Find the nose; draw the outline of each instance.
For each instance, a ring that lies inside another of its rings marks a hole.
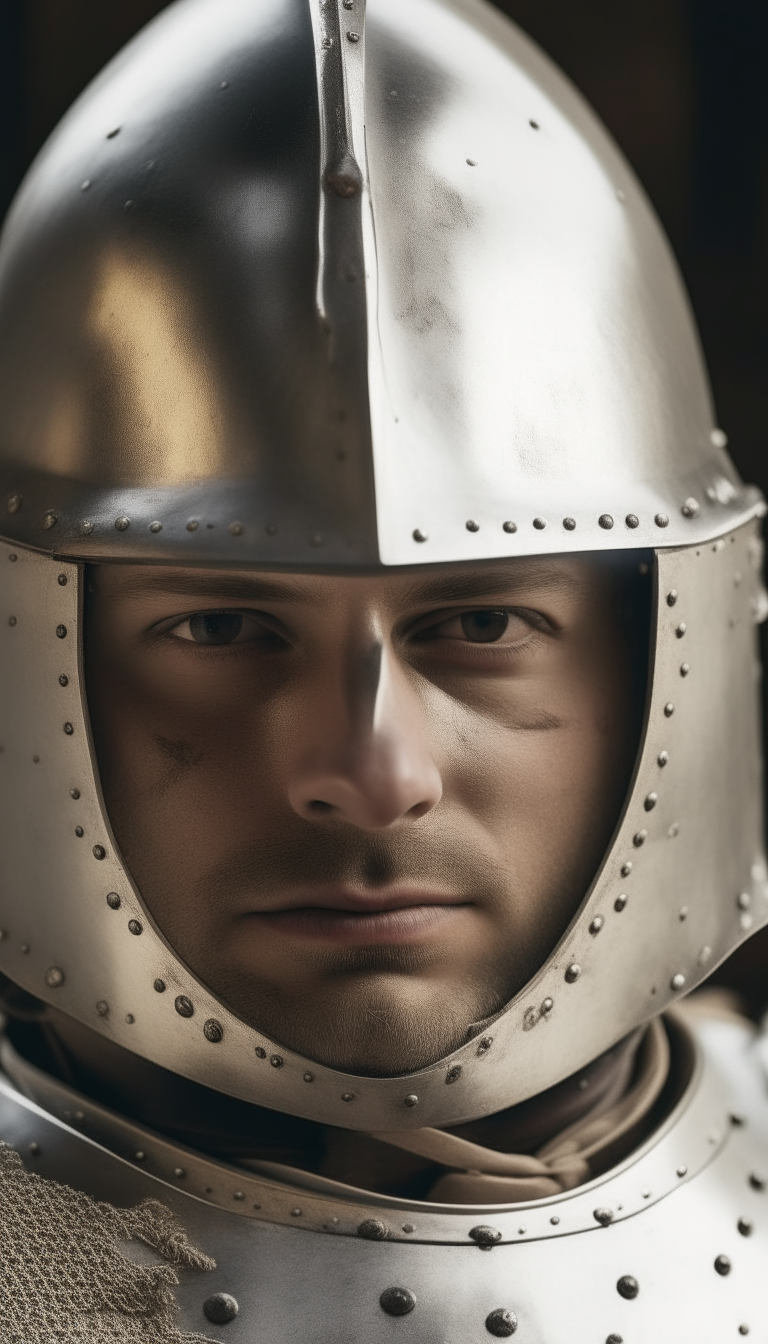
[[[290,804],[303,819],[318,822],[341,820],[365,830],[382,830],[404,819],[417,820],[435,807],[442,797],[442,781],[427,740],[424,710],[405,672],[379,639],[350,659],[335,694],[314,709],[307,743],[303,746],[287,784]]]

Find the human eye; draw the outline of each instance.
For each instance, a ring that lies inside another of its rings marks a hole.
[[[481,645],[493,645],[509,649],[524,644],[535,630],[541,628],[543,622],[535,613],[506,608],[477,608],[445,615],[440,619],[432,618],[415,633],[418,641],[452,641],[458,643]]]
[[[267,644],[272,646],[281,641],[279,637],[263,618],[253,612],[224,608],[198,611],[172,623],[164,622],[162,633],[183,641],[206,647],[240,644]]]

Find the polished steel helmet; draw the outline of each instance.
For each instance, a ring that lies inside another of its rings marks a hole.
[[[368,0],[298,0],[179,0],[139,35],[82,96],[41,153],[14,203],[0,247],[0,847],[2,862],[0,970],[19,985],[132,1051],[225,1093],[340,1126],[381,1130],[454,1123],[504,1108],[563,1079],[702,980],[748,933],[768,921],[768,885],[762,847],[755,621],[763,615],[758,528],[762,497],[739,481],[716,425],[695,329],[675,265],[645,195],[614,145],[569,83],[513,25],[480,0]],[[350,572],[514,556],[633,548],[655,555],[651,675],[640,751],[626,805],[605,859],[572,924],[534,979],[483,1032],[446,1058],[406,1078],[358,1078],[306,1061],[234,1016],[182,962],[156,926],[117,850],[101,797],[82,678],[83,564],[114,561]]]

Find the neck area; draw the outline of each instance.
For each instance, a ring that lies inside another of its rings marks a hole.
[[[49,1011],[39,1023],[12,1021],[8,1029],[10,1043],[20,1056],[78,1092],[170,1139],[219,1160],[244,1165],[267,1162],[315,1174],[377,1193],[440,1202],[476,1202],[482,1190],[452,1168],[465,1166],[464,1152],[485,1171],[492,1170],[500,1155],[531,1156],[557,1150],[558,1138],[573,1133],[600,1130],[600,1117],[614,1114],[624,1098],[642,1091],[642,1078],[655,1070],[655,1085],[645,1088],[647,1103],[621,1132],[618,1143],[603,1142],[589,1161],[574,1166],[567,1185],[579,1184],[622,1157],[656,1124],[678,1093],[684,1067],[672,1040],[672,1068],[666,1043],[662,1060],[649,1046],[647,1028],[636,1031],[567,1080],[517,1106],[448,1131],[422,1130],[416,1152],[400,1145],[397,1137],[337,1129],[231,1098],[172,1073],[125,1050],[64,1015]],[[489,1203],[536,1197],[524,1184],[516,1195],[513,1185],[495,1182],[485,1190]]]

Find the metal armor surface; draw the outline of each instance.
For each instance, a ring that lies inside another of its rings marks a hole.
[[[0,972],[126,1048],[223,1092],[342,1127],[392,1129],[452,1124],[502,1109],[552,1086],[697,984],[768,917],[768,885],[762,847],[755,621],[763,616],[757,493],[741,487],[713,423],[697,338],[666,242],[627,166],[569,84],[513,26],[475,0],[382,0],[320,5],[313,0],[184,0],[161,15],[101,76],[70,113],[29,174],[0,244],[0,476],[4,482],[0,552],[0,851],[3,855]],[[574,921],[537,975],[485,1031],[443,1060],[407,1078],[356,1078],[305,1060],[236,1018],[185,966],[157,928],[117,851],[100,793],[82,677],[83,561],[122,560],[310,569],[458,561],[546,552],[655,546],[637,553],[653,586],[652,673],[636,773],[612,845]]]
[[[739,481],[716,428],[698,341],[674,261],[641,188],[604,130],[560,72],[511,23],[477,0],[368,0],[259,0],[181,0],[148,26],[82,96],[38,158],[9,216],[0,252],[0,491],[5,537],[49,552],[106,560],[127,557],[307,567],[398,565],[559,551],[687,544],[713,538],[753,514],[758,495]]]
[[[397,1337],[407,1344],[466,1344],[514,1334],[523,1344],[644,1344],[652,1340],[720,1344],[747,1334],[758,1344],[768,1342],[768,1304],[763,1286],[768,1244],[768,1108],[765,1065],[752,1030],[730,1021],[700,1024],[692,1079],[668,1120],[629,1159],[590,1184],[558,1197],[509,1207],[459,1208],[384,1198],[265,1164],[264,1175],[221,1165],[158,1138],[50,1082],[43,1110],[0,1082],[0,1138],[17,1148],[31,1170],[124,1208],[150,1197],[170,1206],[195,1244],[218,1264],[213,1272],[186,1274],[176,1292],[182,1328],[236,1344],[262,1340],[382,1344]],[[205,1317],[202,1304],[214,1293],[229,1294],[240,1308],[233,1320],[218,1326]]]

